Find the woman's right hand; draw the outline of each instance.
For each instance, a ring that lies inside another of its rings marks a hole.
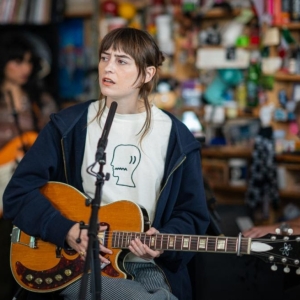
[[[67,234],[66,239],[67,244],[73,249],[78,252],[83,260],[85,260],[88,247],[88,243],[89,239],[88,234],[88,230],[86,229],[81,229],[80,231],[80,224],[76,222],[71,228]],[[100,253],[101,252],[108,254],[112,254],[112,251],[104,246],[100,243],[99,244]],[[110,261],[101,255],[99,253],[99,256],[101,263],[109,264],[111,262]],[[99,232],[105,231],[107,228],[107,226],[100,226]],[[77,242],[77,240],[80,236],[80,243]]]

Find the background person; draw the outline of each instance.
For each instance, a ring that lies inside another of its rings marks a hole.
[[[12,221],[2,219],[2,196],[5,188],[15,169],[18,162],[23,156],[26,149],[23,149],[23,143],[29,148],[39,132],[48,121],[50,113],[57,111],[57,105],[51,96],[44,88],[40,74],[42,70],[41,59],[37,54],[33,45],[29,38],[24,34],[8,32],[0,36],[0,141],[0,234],[0,255],[2,259],[2,265],[0,275],[1,286],[0,293],[0,299],[12,299],[14,293],[16,289],[16,285],[11,273],[9,262],[10,240],[10,236],[12,229]],[[30,134],[22,139],[23,134]],[[8,147],[8,151],[4,151],[4,147]]]

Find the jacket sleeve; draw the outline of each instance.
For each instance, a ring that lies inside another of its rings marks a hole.
[[[210,219],[204,190],[199,151],[193,151],[188,155],[183,163],[175,172],[169,180],[173,181],[168,184],[168,189],[164,192],[169,193],[168,198],[169,205],[162,216],[161,226],[157,229],[163,233],[195,235],[201,235],[205,234],[210,221]],[[173,271],[176,271],[183,263],[185,266],[195,253],[182,251],[164,251],[159,260],[166,266]]]
[[[41,187],[51,180],[63,180],[63,162],[62,153],[60,145],[60,134],[50,121],[40,133],[35,142],[23,158],[14,173],[4,193],[3,199],[4,205],[4,218],[12,220],[13,224],[29,235],[36,236],[59,246],[63,246],[65,237],[70,228],[73,226],[74,222],[66,218],[57,210],[52,205],[44,196],[40,191]]]

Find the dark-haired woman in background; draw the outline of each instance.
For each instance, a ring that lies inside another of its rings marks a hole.
[[[23,33],[5,33],[0,39],[0,149],[0,238],[0,255],[3,264],[1,268],[0,283],[0,299],[11,299],[15,291],[15,284],[10,271],[9,259],[10,235],[12,228],[12,222],[3,220],[2,215],[2,198],[3,192],[18,162],[26,152],[26,148],[29,148],[35,139],[37,134],[48,121],[50,113],[57,111],[57,106],[50,94],[45,91],[42,82],[42,77],[45,76],[45,68],[42,67],[41,59],[36,52],[30,36]]]

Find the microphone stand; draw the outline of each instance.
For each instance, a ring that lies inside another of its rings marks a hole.
[[[109,172],[105,176],[103,172],[103,167],[106,162],[106,156],[105,149],[107,145],[108,136],[117,106],[117,102],[112,102],[108,114],[104,128],[101,137],[98,142],[96,155],[95,156],[95,163],[87,169],[88,173],[94,176],[97,178],[96,182],[95,199],[92,200],[91,205],[92,209],[88,229],[88,236],[89,238],[86,258],[85,262],[83,275],[81,281],[79,300],[85,300],[86,298],[88,275],[89,269],[91,269],[91,282],[93,299],[97,300],[101,299],[101,272],[99,255],[100,249],[99,250],[98,231],[100,222],[98,219],[98,211],[101,205],[102,190],[105,180],[109,180]],[[100,166],[98,174],[89,170],[93,168],[98,162]]]

